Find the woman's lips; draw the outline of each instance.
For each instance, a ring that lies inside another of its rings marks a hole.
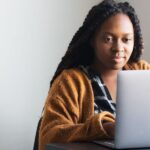
[[[120,63],[120,62],[124,61],[125,57],[123,56],[116,56],[112,57],[112,60],[116,62],[116,63]]]

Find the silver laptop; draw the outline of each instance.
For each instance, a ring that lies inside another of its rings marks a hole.
[[[117,87],[117,92],[116,113],[116,119],[115,134],[115,138],[113,142],[111,141],[94,141],[95,143],[107,146],[113,148],[121,149],[122,148],[144,148],[149,147],[150,149],[150,71],[148,70],[136,70],[132,71],[121,71],[118,76]]]

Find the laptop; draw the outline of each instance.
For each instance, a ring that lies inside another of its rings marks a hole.
[[[116,117],[115,136],[114,141],[94,141],[94,143],[100,144],[109,147],[119,149],[140,148],[145,148],[149,147],[150,149],[150,70],[129,70],[127,71],[122,71],[118,74],[117,85],[117,91],[116,112]]]

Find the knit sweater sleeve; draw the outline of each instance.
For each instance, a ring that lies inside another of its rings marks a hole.
[[[127,70],[150,70],[150,65],[147,61],[143,60],[139,60],[138,62],[134,63],[130,63],[126,64],[124,68]]]
[[[92,97],[90,82],[85,76],[77,71],[71,71],[64,71],[54,82],[50,90],[46,101],[43,118],[40,129],[39,134],[39,144],[40,150],[44,150],[45,144],[55,142],[60,142],[83,141],[87,141],[96,139],[109,138],[109,136],[106,132],[103,127],[103,122],[114,122],[113,115],[108,112],[103,112],[94,116],[94,110],[93,101],[90,100]]]

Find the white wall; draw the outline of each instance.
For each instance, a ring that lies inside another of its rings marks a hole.
[[[132,0],[132,2],[135,7],[135,9],[136,9],[141,22],[141,26],[144,40],[144,45],[145,49],[143,54],[144,58],[150,62],[150,31],[149,33],[150,29],[150,6],[149,8],[150,4],[150,1],[148,0]]]
[[[55,70],[57,65],[64,53],[74,33],[81,24],[90,7],[100,0],[27,0],[0,0],[0,150],[32,150],[36,127],[49,87],[49,82]]]
[[[32,150],[36,127],[49,87],[49,83],[58,63],[63,55],[73,35],[81,24],[90,7],[100,0],[12,0],[0,0],[0,150]],[[142,26],[144,33],[146,57],[150,60],[149,49],[149,33],[148,31],[150,24],[148,16],[149,9],[148,7],[150,2],[147,0],[132,0],[133,4],[138,8],[139,15],[142,21]]]

